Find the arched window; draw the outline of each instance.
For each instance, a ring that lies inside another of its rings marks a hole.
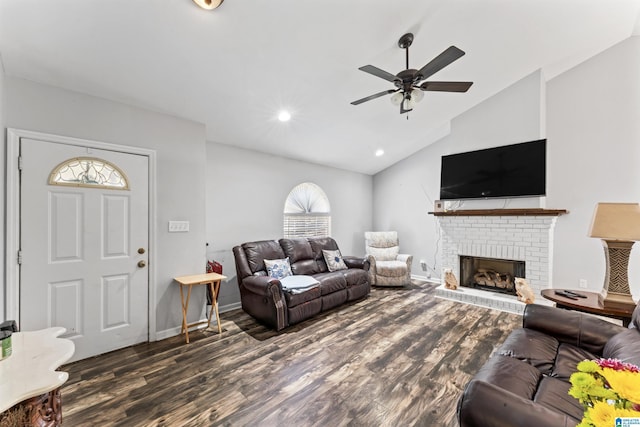
[[[49,179],[49,184],[54,185],[93,187],[128,190],[129,186],[127,178],[123,171],[115,165],[105,160],[89,157],[81,157],[67,160],[55,167],[51,173]]]
[[[307,182],[298,185],[291,190],[286,200],[284,208],[284,221],[283,234],[285,238],[318,236],[323,237],[330,236],[331,232],[331,224],[330,205],[327,197],[323,190],[317,185],[313,183]]]

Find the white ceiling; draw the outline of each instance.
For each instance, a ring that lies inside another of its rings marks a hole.
[[[368,174],[376,173],[447,134],[450,119],[540,68],[548,79],[631,35],[640,10],[639,0],[258,0],[226,0],[216,11],[201,10],[190,0],[1,0],[0,5],[0,51],[6,74],[167,113],[206,124],[208,140]],[[426,92],[423,101],[406,117],[384,97],[353,107],[349,102],[391,88],[392,84],[357,69],[369,63],[394,74],[404,69],[404,51],[397,47],[399,37],[410,30],[416,35],[410,51],[410,67],[419,68],[452,44],[467,54],[428,80],[469,80],[475,82],[467,94]],[[291,110],[292,121],[281,124],[275,116],[282,107]],[[385,149],[385,156],[374,157],[377,148]]]

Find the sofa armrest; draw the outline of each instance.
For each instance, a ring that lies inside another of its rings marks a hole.
[[[242,280],[242,286],[247,290],[255,294],[262,296],[267,296],[271,295],[271,287],[276,286],[281,293],[282,287],[280,281],[271,277],[267,276],[250,276],[246,277]]]
[[[576,426],[577,422],[571,417],[563,413],[554,411],[544,406],[510,392],[490,383],[478,380],[472,380],[465,389],[458,403],[457,412],[460,427],[508,427],[512,426],[527,427],[531,426],[542,427],[546,426],[553,427],[563,427]]]
[[[405,262],[407,265],[409,270],[411,269],[412,259],[413,261],[413,256],[408,254],[398,254],[396,260]]]
[[[369,260],[361,257],[351,256],[343,256],[343,259],[348,268],[357,268],[365,270],[368,270],[370,265]]]
[[[525,309],[523,317],[523,327],[539,331],[555,338],[561,342],[570,344],[598,355],[602,355],[602,350],[609,339],[620,332],[625,331],[623,327],[584,313],[535,304],[528,304]]]

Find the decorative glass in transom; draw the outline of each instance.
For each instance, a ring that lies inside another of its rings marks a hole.
[[[103,159],[88,157],[81,157],[67,160],[57,166],[51,173],[49,179],[49,184],[56,185],[61,185],[104,188],[111,189],[119,189],[128,190],[129,186],[127,178],[123,171],[113,164]]]

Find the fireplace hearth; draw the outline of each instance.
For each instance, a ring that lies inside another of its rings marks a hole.
[[[461,286],[479,289],[512,295],[516,295],[515,282],[515,277],[525,277],[525,261],[503,259],[469,256],[459,256]]]

